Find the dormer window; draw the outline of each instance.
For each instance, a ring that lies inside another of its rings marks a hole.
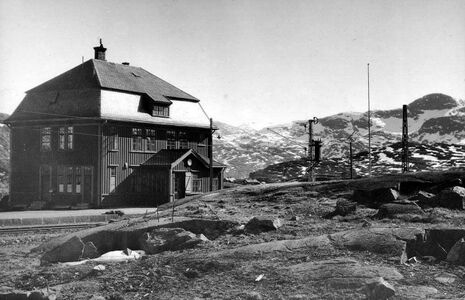
[[[169,117],[169,103],[165,103],[157,102],[152,99],[146,95],[142,95],[144,96],[141,96],[138,108],[138,112],[147,113],[154,117]]]
[[[158,116],[165,117],[169,117],[169,108],[168,106],[154,105],[152,112],[152,116]]]

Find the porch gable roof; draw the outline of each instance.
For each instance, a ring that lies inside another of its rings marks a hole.
[[[199,154],[193,149],[162,149],[150,157],[148,160],[141,164],[141,166],[153,166],[168,167],[173,168],[180,163],[187,157],[192,154],[198,160],[207,168],[209,167],[209,159]],[[213,161],[213,168],[225,168],[226,166],[215,161]]]

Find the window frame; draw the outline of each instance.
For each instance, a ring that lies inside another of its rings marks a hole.
[[[46,127],[42,127],[40,130],[40,148],[41,152],[48,152],[52,150],[52,127],[48,126]]]
[[[179,131],[178,133],[179,149],[189,149],[188,136],[187,132],[185,131]]]
[[[152,116],[159,117],[169,117],[170,115],[170,111],[169,106],[159,105],[155,104],[153,107],[152,112]]]
[[[61,151],[69,151],[74,149],[74,126],[61,126],[59,127],[58,128],[58,150]]]
[[[117,166],[109,166],[109,193],[115,192],[117,184]]]
[[[166,149],[177,149],[177,135],[175,130],[167,130],[166,133]]]
[[[143,151],[143,147],[142,143],[143,137],[143,130],[144,129],[140,128],[133,127],[131,131],[132,135],[132,145],[131,147],[132,151],[141,152]]]
[[[118,137],[119,139],[118,131],[116,127],[117,126],[113,126],[109,127],[109,150],[112,151],[118,151],[119,145]]]
[[[146,129],[146,136],[145,134],[146,140],[146,145],[145,150],[149,152],[156,152],[157,148],[156,136],[157,132],[155,129]]]

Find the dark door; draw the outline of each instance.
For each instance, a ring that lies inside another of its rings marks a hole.
[[[91,167],[84,167],[83,189],[83,202],[88,203],[92,203],[92,193],[93,173],[93,168]]]
[[[51,178],[50,169],[48,166],[44,166],[42,167],[41,168],[41,172],[40,183],[41,181],[40,188],[41,192],[40,199],[41,201],[45,201],[47,202],[51,200]]]
[[[185,187],[186,189],[185,182],[186,178],[185,173],[181,172],[176,172],[175,175],[175,182],[174,187],[175,199],[180,199],[185,197]]]

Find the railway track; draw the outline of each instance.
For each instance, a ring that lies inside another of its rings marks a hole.
[[[87,228],[100,226],[108,223],[79,223],[77,224],[58,224],[48,225],[28,226],[6,227],[0,227],[0,234],[5,233],[17,233],[24,232],[45,231],[53,230],[72,229],[83,229]]]

